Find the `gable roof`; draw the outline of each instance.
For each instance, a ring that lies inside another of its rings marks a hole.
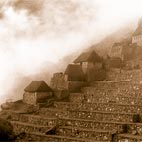
[[[68,75],[68,81],[83,81],[84,79],[84,75],[81,65],[73,64],[69,64],[66,69],[64,73],[64,74]]]
[[[90,51],[92,52],[86,52],[82,53],[79,57],[74,60],[74,63],[87,62],[101,62],[102,60],[100,56],[94,51]]]
[[[50,92],[53,90],[43,81],[32,81],[24,90],[24,91],[29,92]]]

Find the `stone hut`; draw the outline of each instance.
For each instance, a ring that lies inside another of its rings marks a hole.
[[[28,104],[35,105],[38,103],[42,103],[45,102],[45,101],[53,96],[53,92],[51,88],[43,81],[32,81],[24,90],[25,92],[23,96],[23,102]]]
[[[86,73],[87,73],[88,70],[93,68],[98,69],[102,68],[102,58],[94,51],[88,51],[90,52],[85,52],[80,55],[79,57],[74,60],[75,65],[76,64],[80,64],[82,67],[83,72]]]
[[[81,67],[81,65],[75,64],[69,64],[66,69],[64,73],[65,77],[65,80],[68,81],[84,81],[85,79],[83,71]]]
[[[81,54],[78,58],[74,60],[74,63],[77,64],[81,65],[83,71],[85,75],[85,80],[88,82],[93,81],[104,80],[106,75],[105,72],[105,68],[104,70],[103,63],[104,65],[103,61],[102,57],[101,57],[94,51],[88,51],[90,52],[85,52]]]

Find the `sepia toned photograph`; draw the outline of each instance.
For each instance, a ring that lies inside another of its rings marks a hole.
[[[0,0],[0,142],[142,142],[142,0]]]

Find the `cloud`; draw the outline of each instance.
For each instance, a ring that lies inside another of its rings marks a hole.
[[[42,10],[44,2],[43,0],[37,0],[39,1],[31,0],[16,0],[11,4],[12,6],[12,8],[13,6],[15,10],[19,10],[23,9],[28,10],[29,14],[40,14],[38,13]]]
[[[53,72],[53,67],[49,66],[49,64],[55,64],[54,71],[58,71],[59,61],[64,57],[72,53],[77,52],[99,41],[108,35],[116,31],[120,28],[124,26],[129,23],[134,23],[136,26],[137,19],[142,13],[140,0],[132,0],[131,2],[127,0],[106,0],[40,0],[1,0],[0,3],[0,22],[0,64],[1,68],[0,73],[0,101],[7,96],[6,94],[12,93],[12,89],[16,87],[15,86],[16,82],[19,82],[18,78],[27,76],[34,75],[42,71],[43,66],[47,66],[47,72]]]
[[[43,66],[47,66],[47,72],[50,72],[50,74],[54,71],[58,71],[58,64],[60,59],[69,54],[73,52],[80,47],[85,47],[87,43],[86,33],[89,30],[88,23],[92,18],[91,13],[93,9],[88,10],[89,6],[72,0],[68,1],[62,0],[45,1],[43,6],[43,1],[37,2],[22,0],[15,0],[13,1],[1,1],[0,5],[2,6],[1,10],[4,16],[0,22],[0,66],[2,67],[0,73],[0,100],[2,101],[10,96],[14,92],[12,92],[15,87],[16,83],[20,81],[22,77],[31,76],[42,72]],[[22,94],[16,93],[14,99],[19,98],[17,95],[22,96]],[[56,64],[55,69],[50,64]],[[44,79],[47,80],[48,76]],[[46,69],[44,68],[43,73]]]

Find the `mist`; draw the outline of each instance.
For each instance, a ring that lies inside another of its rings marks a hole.
[[[24,86],[28,81],[29,83],[32,79],[39,80],[43,79],[49,82],[52,73],[63,70],[65,66],[62,61],[63,58],[69,55],[74,53],[78,54],[93,44],[97,43],[107,36],[116,31],[126,26],[127,25],[132,27],[132,28],[136,27],[138,18],[142,15],[141,0],[130,0],[132,1],[124,0],[106,0],[83,0],[37,0],[39,1],[31,0],[1,0],[0,5],[0,75],[0,103],[6,100],[6,99],[10,99],[12,94],[12,99],[16,100],[22,96],[22,92],[14,92],[16,85],[18,86],[19,83],[24,80]]]

